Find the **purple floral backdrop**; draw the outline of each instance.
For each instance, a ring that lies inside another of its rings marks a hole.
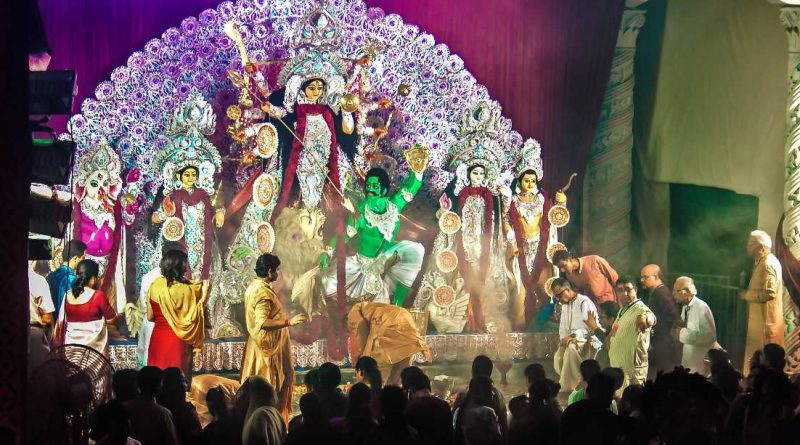
[[[546,188],[553,189],[562,185],[571,171],[577,171],[582,177],[607,81],[623,4],[622,0],[539,0],[535,1],[499,0],[488,2],[477,0],[367,0],[367,6],[383,8],[387,14],[396,13],[446,45],[464,60],[465,66],[503,107],[503,114],[511,119],[515,129],[525,137],[535,137],[542,145]],[[125,65],[132,52],[142,49],[148,40],[161,36],[166,29],[179,25],[184,18],[197,15],[205,9],[216,7],[219,2],[212,0],[176,0],[169,2],[154,1],[39,0],[53,55],[51,69],[75,69],[78,73],[79,90],[75,110],[84,98],[93,96],[97,85],[110,78],[114,67]],[[66,119],[54,121],[58,131],[66,129]],[[581,184],[576,184],[571,195],[576,198]],[[579,200],[573,199],[570,208]]]

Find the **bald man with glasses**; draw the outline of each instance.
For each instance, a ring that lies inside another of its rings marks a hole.
[[[680,321],[680,315],[679,308],[672,296],[672,292],[662,279],[662,272],[659,266],[651,263],[644,266],[640,273],[640,282],[644,288],[642,298],[658,320],[658,325],[653,328],[651,338],[651,350],[649,356],[648,378],[654,379],[659,371],[670,372],[677,366],[681,364],[681,344],[670,335],[670,329]]]

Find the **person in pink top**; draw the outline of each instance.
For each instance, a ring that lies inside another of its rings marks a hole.
[[[609,301],[617,302],[614,285],[619,277],[616,270],[603,258],[597,255],[589,255],[576,258],[567,250],[559,250],[553,254],[552,262],[557,266],[563,275],[578,292],[591,298],[596,305]]]

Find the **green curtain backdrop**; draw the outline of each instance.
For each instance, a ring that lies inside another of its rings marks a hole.
[[[635,130],[637,135],[635,159],[637,170],[634,227],[642,243],[642,259],[664,261],[669,237],[669,192],[665,183],[693,184],[725,189],[758,197],[758,227],[774,234],[782,212],[783,164],[785,123],[787,40],[778,16],[779,6],[764,1],[744,0],[652,0],[645,4],[649,13],[637,49]]]

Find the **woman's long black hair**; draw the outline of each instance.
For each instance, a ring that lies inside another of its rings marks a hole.
[[[99,278],[99,264],[90,259],[84,259],[76,266],[76,277],[71,290],[74,297],[77,298],[82,294],[84,288],[88,285],[92,278]]]
[[[376,387],[379,393],[383,385],[383,381],[377,362],[373,357],[367,356],[360,356],[356,362],[355,369],[365,375],[373,391]]]
[[[176,282],[186,284],[190,282],[185,276],[188,269],[188,256],[185,252],[178,250],[171,250],[163,254],[160,264],[161,273],[167,280],[168,287],[169,286]]]

